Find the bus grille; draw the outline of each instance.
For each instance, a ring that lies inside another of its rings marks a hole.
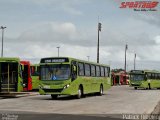
[[[62,92],[63,89],[42,89],[46,92]]]
[[[140,84],[130,84],[133,86],[140,86]]]

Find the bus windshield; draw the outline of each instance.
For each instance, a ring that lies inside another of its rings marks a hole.
[[[139,75],[135,74],[131,74],[133,75],[130,75],[130,80],[138,80],[136,81],[140,80],[144,80],[145,79],[144,75],[138,74]]]
[[[70,75],[70,65],[68,64],[55,64],[53,65],[47,65],[41,66],[41,80],[64,80],[69,79]]]
[[[39,67],[38,65],[37,69],[36,71],[36,66],[31,66],[31,76],[39,76]]]

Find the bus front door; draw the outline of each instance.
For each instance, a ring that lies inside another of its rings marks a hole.
[[[16,92],[17,90],[18,73],[18,63],[11,63],[5,62],[1,62],[0,65],[0,92],[3,93]]]

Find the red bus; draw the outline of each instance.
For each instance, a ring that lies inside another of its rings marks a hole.
[[[30,62],[28,61],[20,61],[22,72],[23,85],[23,89],[24,91],[28,91],[32,90],[32,81],[30,67]]]
[[[125,71],[121,69],[114,69],[113,68],[111,77],[112,81],[112,85],[126,85],[130,84],[128,83],[129,81],[129,77],[127,73],[125,73]]]

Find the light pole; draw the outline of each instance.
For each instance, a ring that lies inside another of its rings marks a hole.
[[[59,45],[57,48],[58,50],[58,58],[59,56],[59,47],[60,49]]]
[[[136,52],[134,55],[134,71],[136,67]]]
[[[102,27],[101,26],[102,24],[98,22],[98,37],[97,50],[97,63],[99,63],[99,32],[100,32]]]
[[[0,29],[2,29],[2,48],[1,53],[1,57],[3,57],[3,42],[4,30],[6,27],[2,26],[1,25]]]
[[[124,64],[125,74],[126,72],[126,52],[128,48],[128,45],[126,43],[125,48],[125,66]]]
[[[88,57],[88,62],[90,57],[90,56],[86,56]]]

